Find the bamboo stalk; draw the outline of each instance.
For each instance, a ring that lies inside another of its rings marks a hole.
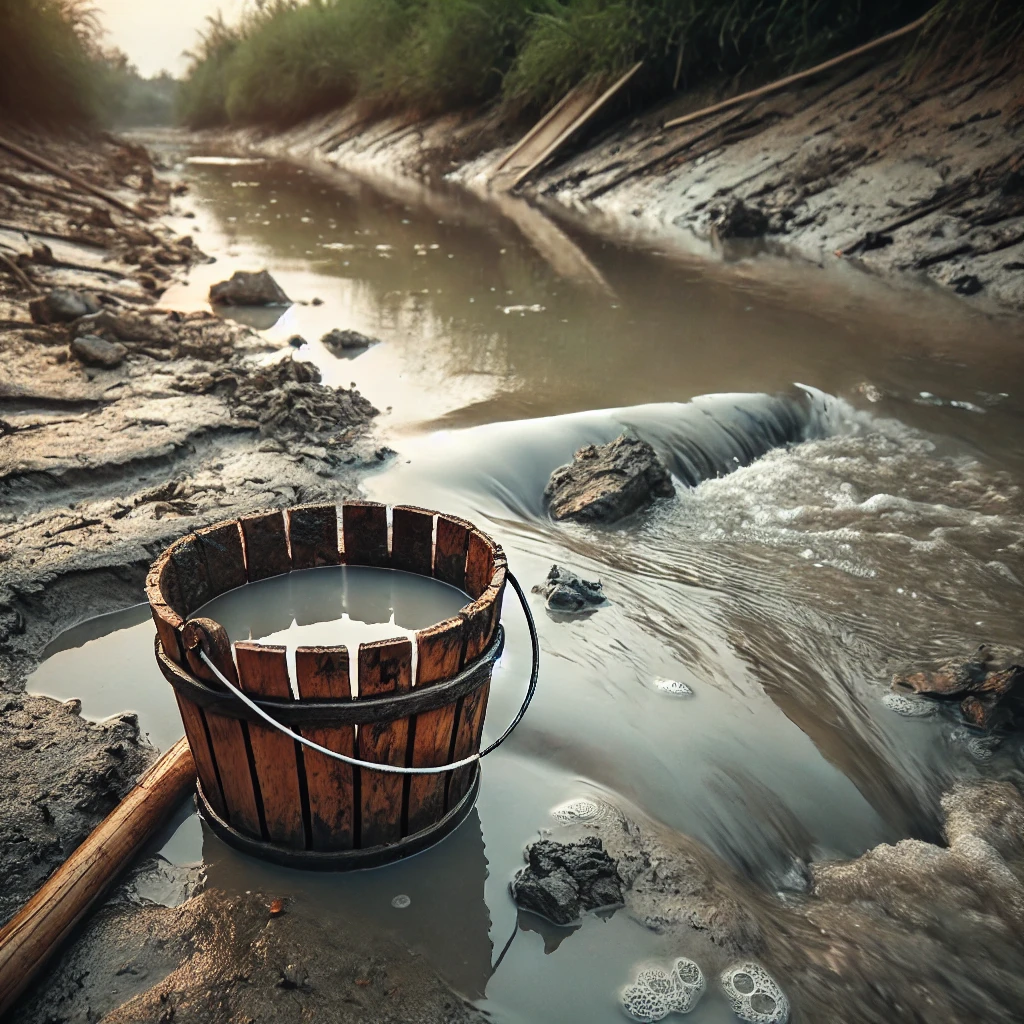
[[[75,926],[106,891],[168,815],[181,803],[195,782],[195,766],[186,738],[182,738],[160,759],[127,796],[53,874],[23,909],[0,932],[0,1019],[5,1019],[9,1009]]]
[[[97,197],[128,214],[140,219],[148,219],[148,215],[101,188],[89,182],[74,172],[69,171],[29,150],[0,136],[0,148],[4,149],[30,165],[37,167],[63,179],[76,187]]]
[[[692,113],[674,119],[664,124],[664,129],[675,128],[704,118],[737,105],[781,91],[790,86],[821,73],[897,40],[922,28],[931,16],[930,12],[912,23],[813,67]]]

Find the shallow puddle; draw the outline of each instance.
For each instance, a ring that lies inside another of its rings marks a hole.
[[[950,776],[1009,766],[1020,752],[1011,740],[991,754],[950,717],[900,717],[883,700],[895,667],[990,644],[1019,644],[1024,542],[1021,367],[1018,325],[984,317],[949,297],[765,258],[712,263],[650,239],[600,240],[518,209],[504,213],[447,193],[378,192],[355,180],[272,161],[255,164],[195,163],[182,170],[194,187],[196,242],[219,259],[167,294],[167,304],[202,307],[208,285],[235,270],[269,267],[293,298],[324,305],[294,305],[265,334],[284,350],[295,333],[331,383],[355,383],[388,414],[379,423],[401,455],[364,484],[369,497],[468,516],[498,539],[527,590],[556,562],[603,584],[610,602],[585,620],[556,619],[533,597],[544,656],[538,699],[513,739],[485,763],[477,813],[443,844],[403,864],[351,876],[313,876],[259,864],[231,851],[189,818],[164,850],[176,862],[203,858],[217,886],[265,891],[351,912],[422,950],[447,978],[504,1022],[621,1021],[616,995],[644,961],[682,953],[620,911],[565,933],[517,916],[506,887],[537,830],[560,827],[551,812],[571,800],[591,797],[629,805],[697,839],[771,891],[798,885],[804,863],[910,837],[937,838],[937,798]],[[181,733],[171,695],[153,660],[151,626],[143,608],[81,625],[56,642],[28,688],[82,701],[89,716],[134,709],[155,744],[164,747]],[[678,494],[609,531],[553,524],[540,501],[547,475],[582,443],[610,440],[626,427],[650,441],[674,468]],[[527,630],[511,596],[505,603],[506,650],[495,671],[485,739],[497,736],[519,707],[530,666]],[[281,580],[272,623],[241,615],[230,631],[292,640],[297,593]],[[382,341],[354,358],[337,359],[316,339],[333,327],[357,329]],[[813,413],[801,444],[770,441],[773,402]],[[731,1019],[723,999],[710,993],[690,1018],[701,1024]],[[736,471],[687,487],[688,466]],[[331,631],[355,620],[383,622],[342,606]],[[420,622],[390,602],[395,625]]]

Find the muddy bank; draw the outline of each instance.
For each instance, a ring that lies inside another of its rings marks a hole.
[[[665,122],[716,102],[721,96],[707,90],[603,124],[562,153],[522,189],[524,197],[547,200],[602,229],[600,214],[611,217],[611,227],[674,237],[733,259],[767,249],[819,262],[854,261],[868,271],[936,284],[987,308],[1024,310],[1024,169],[1020,155],[1024,132],[1024,72],[1010,64],[979,64],[965,70],[947,67],[909,78],[902,56],[881,63],[864,60],[771,96],[674,129],[663,129]],[[321,160],[355,173],[436,181],[445,177],[483,193],[514,138],[493,114],[452,116],[416,123],[398,119],[368,122],[356,111],[341,111],[282,133],[238,132],[232,142],[279,155]]]

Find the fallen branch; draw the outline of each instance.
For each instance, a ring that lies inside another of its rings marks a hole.
[[[0,932],[0,1017],[6,1018],[8,1011],[73,928],[82,919],[171,812],[180,805],[195,782],[195,765],[186,739],[182,738],[160,759],[131,792],[51,876],[23,909]]]
[[[80,189],[93,195],[120,210],[139,219],[148,219],[148,215],[88,181],[75,173],[64,169],[48,160],[21,146],[0,136],[0,148],[4,149],[29,164],[61,178]]]
[[[0,172],[0,184],[4,184],[16,190],[35,193],[67,203],[73,203],[94,210],[103,209],[81,196],[73,193],[63,192],[19,178],[16,176]]]
[[[94,249],[105,250],[106,246],[72,235],[39,229],[31,226],[4,222],[0,222],[0,229],[18,233],[25,237],[34,236],[41,238],[47,238],[62,241],[81,246],[87,246]]]
[[[687,124],[741,104],[773,94],[895,41],[922,28],[932,15],[930,13],[903,27],[813,67],[700,110],[669,121],[664,126],[665,130]]]
[[[4,253],[0,252],[0,263],[5,265],[23,288],[30,292],[36,292],[36,287],[20,267]]]

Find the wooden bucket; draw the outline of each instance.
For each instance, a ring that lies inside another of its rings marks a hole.
[[[198,771],[197,798],[202,815],[217,834],[244,852],[292,866],[332,869],[376,866],[419,851],[451,832],[472,810],[479,785],[479,762],[445,772],[402,775],[353,766],[317,752],[275,729],[225,687],[202,659],[200,651],[233,683],[276,721],[325,748],[368,762],[419,768],[448,765],[479,752],[492,669],[504,639],[499,620],[507,570],[501,547],[465,520],[409,506],[350,501],[341,505],[312,505],[251,515],[197,531],[172,545],[153,565],[146,588],[157,630],[156,660],[173,688]],[[189,619],[205,603],[228,590],[290,571],[340,564],[393,568],[435,578],[464,590],[472,599],[457,615],[416,633],[415,679],[412,641],[407,637],[361,644],[357,652],[359,696],[352,698],[349,675],[350,653],[344,646],[297,648],[295,679],[290,678],[285,647],[241,641],[231,646],[222,627],[208,619]]]

